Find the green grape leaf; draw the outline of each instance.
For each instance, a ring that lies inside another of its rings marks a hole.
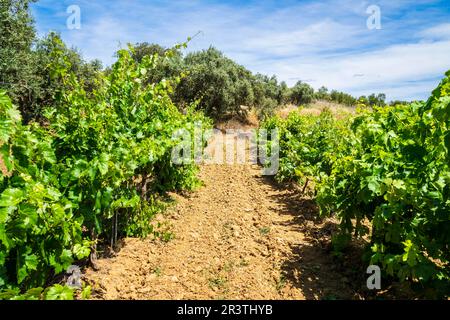
[[[0,207],[12,207],[18,204],[22,201],[23,201],[24,193],[22,190],[14,188],[9,188],[5,190],[1,193],[0,200]]]
[[[69,287],[56,284],[48,289],[46,292],[45,297],[46,300],[74,300],[74,290]]]

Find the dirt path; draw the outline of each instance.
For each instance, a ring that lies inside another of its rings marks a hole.
[[[99,260],[100,271],[88,270],[85,275],[89,282],[94,284],[95,297],[105,299],[300,299],[355,298],[347,279],[338,274],[331,257],[324,248],[334,226],[331,221],[317,220],[317,210],[313,202],[307,198],[297,198],[295,194],[277,187],[261,174],[259,166],[247,164],[236,165],[206,165],[201,167],[200,177],[204,182],[204,186],[189,196],[173,195],[177,203],[166,214],[164,219],[170,222],[175,238],[168,242],[153,240],[125,239],[121,250],[115,257]]]

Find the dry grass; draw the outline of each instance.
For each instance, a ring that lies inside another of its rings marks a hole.
[[[300,114],[307,115],[320,115],[325,109],[329,109],[337,118],[341,118],[356,113],[356,108],[322,100],[318,100],[302,108],[292,104],[279,107],[275,114],[284,119],[292,112],[299,110]],[[228,129],[237,130],[250,130],[259,127],[259,121],[257,109],[245,106],[241,106],[241,108],[244,112],[246,116],[239,116],[231,117],[227,120],[221,121],[215,124],[215,128],[224,131]]]
[[[276,114],[282,118],[286,118],[291,112],[299,110],[300,114],[307,115],[318,115],[326,109],[328,109],[338,118],[351,114],[356,114],[356,108],[343,105],[327,101],[319,100],[308,105],[303,108],[300,108],[294,105],[289,105],[282,107],[278,110]]]

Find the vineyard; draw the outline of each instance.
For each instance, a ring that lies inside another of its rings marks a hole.
[[[67,71],[71,66],[61,51],[54,50],[53,76],[60,78],[67,88],[61,92],[56,104],[47,113],[48,124],[40,125],[36,124],[22,125],[20,114],[4,92],[0,92],[1,114],[1,149],[2,191],[0,199],[1,214],[0,237],[1,241],[0,262],[0,286],[7,289],[2,297],[12,297],[24,290],[45,285],[52,274],[58,274],[65,270],[77,260],[87,258],[99,237],[108,238],[114,241],[123,236],[144,236],[152,232],[149,221],[160,206],[152,191],[190,190],[199,183],[194,165],[174,166],[170,160],[172,147],[178,142],[172,138],[175,131],[181,128],[192,129],[195,121],[209,122],[200,114],[191,111],[186,115],[181,114],[168,98],[169,83],[162,82],[156,86],[142,87],[140,79],[157,64],[158,56],[146,57],[140,64],[136,64],[127,50],[119,52],[119,59],[108,76],[100,79],[101,83],[98,90],[89,96],[73,75]],[[50,289],[47,294],[71,295],[62,286],[59,291]],[[42,295],[39,290],[33,289],[26,297]]]
[[[107,239],[113,243],[123,237],[147,236],[155,231],[149,222],[163,207],[156,195],[163,191],[191,190],[200,184],[195,165],[173,165],[170,161],[171,148],[178,142],[172,139],[173,131],[182,128],[194,128],[195,121],[210,124],[209,120],[197,112],[179,113],[168,97],[169,83],[143,87],[138,79],[154,66],[159,58],[155,55],[138,64],[130,58],[131,49],[122,51],[110,75],[102,79],[101,89],[90,97],[83,91],[74,76],[67,72],[67,60],[55,53],[55,75],[67,84],[67,91],[62,92],[55,109],[48,111],[49,124],[21,124],[20,115],[5,93],[1,94],[2,116],[2,140],[1,249],[3,298],[28,299],[36,298],[61,299],[73,298],[74,290],[58,284],[43,290],[48,281],[64,271],[75,262],[89,258],[99,239]],[[300,194],[310,194],[317,202],[322,217],[335,217],[340,222],[338,230],[332,235],[330,256],[339,259],[354,238],[370,237],[362,257],[366,263],[382,266],[384,278],[390,281],[410,281],[430,290],[435,297],[444,296],[449,292],[449,182],[450,178],[449,163],[450,134],[449,129],[449,73],[427,102],[370,109],[361,107],[355,115],[345,114],[338,117],[326,109],[319,115],[303,114],[294,110],[286,119],[275,116],[262,123],[260,128],[280,130],[280,168],[275,178]],[[81,295],[87,295],[92,287],[86,286]]]
[[[418,282],[432,287],[442,293],[449,293],[449,277],[450,185],[450,133],[449,129],[450,109],[450,71],[427,102],[360,110],[356,116],[337,120],[328,110],[317,116],[292,113],[285,121],[275,117],[262,124],[266,129],[281,128],[281,166],[276,178],[280,181],[288,181],[303,185],[303,193],[311,184],[322,215],[335,215],[340,221],[340,231],[333,236],[334,253],[339,254],[354,237],[370,236],[370,246],[366,254],[367,262],[374,265],[382,265],[385,276]]]
[[[56,33],[37,39],[27,1],[2,1],[0,36],[0,300],[171,299],[449,299],[450,286],[450,70],[426,101],[387,103],[385,93],[359,97],[322,87],[318,91],[300,80],[291,87],[273,77],[253,73],[214,48],[185,54],[191,39],[170,49],[154,44],[138,43],[116,51],[114,64],[104,68],[99,61],[86,62],[75,49],[70,49]],[[207,163],[201,162],[219,149],[228,150],[241,143],[247,152],[280,157],[275,175],[265,176],[268,161]],[[381,269],[383,290],[371,291],[367,286],[368,266]],[[71,269],[80,271],[77,286],[70,284]],[[245,143],[254,132],[257,145],[255,149]],[[179,146],[193,148],[195,152],[180,155]],[[185,159],[180,163],[174,161],[174,154]],[[228,128],[236,130],[221,140]],[[327,107],[314,108],[320,102]]]

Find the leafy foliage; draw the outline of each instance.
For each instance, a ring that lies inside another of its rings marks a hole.
[[[372,107],[381,107],[385,105],[386,95],[381,93],[379,94],[372,94],[367,97],[365,96],[361,96],[358,101],[361,104]]]
[[[347,93],[335,90],[333,90],[330,93],[326,87],[321,87],[315,94],[315,99],[330,101],[336,103],[348,106],[353,106],[378,107],[383,107],[386,103],[386,95],[382,93],[378,94],[372,94],[368,96],[363,96],[356,98],[351,95]],[[405,101],[404,104],[408,104]],[[395,102],[391,104],[396,104]]]
[[[156,44],[151,44],[144,42],[142,43],[137,43],[131,53],[132,57],[136,62],[141,63],[146,56],[151,56],[156,55],[160,57],[170,56],[170,59],[159,59],[156,66],[146,74],[146,78],[145,82],[151,84],[155,84],[160,82],[165,79],[168,80],[175,80],[182,74],[184,66],[183,56],[180,50],[175,48],[169,49]],[[176,80],[172,85],[177,85]]]
[[[276,102],[276,106],[286,104],[289,100],[290,90],[285,82],[278,83],[276,76],[269,77],[265,75],[259,74],[255,74],[253,82],[253,88],[255,101],[255,105],[261,105],[264,99],[270,99]]]
[[[290,90],[285,82],[278,83],[276,76],[269,77],[261,74],[256,74],[252,80],[253,85],[252,86],[254,98],[252,105],[257,109],[259,117],[263,119],[273,115],[274,112],[278,106],[286,104],[290,101]]]
[[[372,252],[371,263],[382,264],[387,274],[401,278],[433,283],[434,287],[448,286],[450,277],[449,260],[450,203],[449,198],[450,157],[448,152],[449,118],[450,113],[449,80],[450,72],[447,77],[435,91],[428,102],[377,108],[372,112],[365,112],[354,120],[352,128],[356,142],[348,155],[337,162],[329,179],[321,188],[319,200],[325,212],[336,212],[342,220],[342,233],[361,235],[367,232],[359,224],[364,218],[372,222]]]
[[[31,48],[35,40],[35,32],[32,18],[29,12],[30,3],[35,2],[28,0],[2,0],[0,4],[0,88],[8,88],[12,98],[19,105],[22,111],[30,103],[39,87],[39,81],[36,76],[36,65],[28,62],[35,59]]]
[[[75,289],[65,285],[56,284],[44,289],[41,287],[33,288],[28,290],[22,294],[19,289],[11,289],[5,290],[0,293],[0,300],[66,300],[74,300],[77,293],[76,291],[80,291],[80,296],[81,300],[85,300],[89,299],[91,294],[92,289],[89,285],[79,290],[75,290]]]
[[[287,119],[283,119],[276,117],[267,120],[263,123],[263,127],[268,130],[278,129],[280,140],[280,168],[276,176],[277,180],[281,182],[294,182],[304,185],[312,177],[319,179],[324,175],[329,175],[333,164],[336,160],[337,155],[336,151],[341,148],[344,143],[343,139],[347,134],[349,128],[347,119],[336,120],[329,110],[324,110],[319,116],[309,115],[303,115],[297,111],[292,112]]]
[[[312,102],[314,98],[314,89],[309,85],[308,84],[301,81],[298,81],[292,89],[291,87],[291,91],[290,100],[295,104],[300,105],[307,104]]]
[[[0,88],[7,90],[10,97],[19,108],[25,122],[37,119],[41,120],[44,106],[53,105],[56,93],[64,86],[50,75],[51,52],[60,42],[59,36],[53,32],[43,39],[37,39],[35,33],[33,22],[29,9],[30,4],[36,1],[24,0],[1,0],[0,7]],[[95,89],[98,78],[98,73],[102,68],[100,61],[85,62],[76,50],[64,47],[66,56],[71,62],[71,68],[87,91],[91,92]]]
[[[183,104],[198,101],[198,108],[202,110],[209,116],[215,119],[225,118],[231,116],[239,115],[241,110],[241,105],[251,106],[254,99],[250,72],[230,59],[226,58],[221,52],[214,48],[210,48],[207,50],[188,54],[185,59],[186,76],[182,78],[180,83],[177,88],[175,96],[175,100]]]
[[[349,94],[335,90],[332,90],[329,95],[328,101],[329,100],[336,103],[345,105],[350,106],[355,106],[358,100]]]
[[[272,119],[265,123],[265,127],[279,127],[281,132],[280,169],[277,179],[304,182],[309,178],[315,180],[317,199],[323,214],[336,214],[341,220],[341,233],[335,236],[336,244],[341,247],[354,236],[361,236],[370,232],[362,221],[369,221],[371,229],[370,263],[382,266],[386,276],[417,281],[434,289],[437,295],[448,295],[450,283],[450,197],[450,158],[449,154],[450,144],[449,118],[450,114],[450,70],[427,102],[378,107],[363,110],[352,120],[335,120],[326,112],[318,117],[293,114],[286,120]]]
[[[70,58],[62,42],[56,44],[50,54],[52,63],[50,68],[53,79],[63,84],[56,96],[56,102],[45,110],[47,124],[43,126],[33,123],[22,125],[20,114],[4,91],[0,91],[0,184],[0,288],[25,290],[32,287],[43,286],[53,274],[61,273],[76,260],[85,258],[89,255],[94,235],[106,237],[112,234],[143,234],[151,232],[149,220],[155,211],[153,200],[158,191],[194,188],[198,182],[195,177],[196,167],[192,165],[174,166],[170,158],[172,147],[179,142],[173,138],[175,130],[184,129],[193,130],[195,122],[203,123],[207,128],[210,122],[200,114],[190,111],[185,115],[181,114],[168,96],[168,86],[165,81],[152,85],[143,85],[147,73],[157,65],[159,56],[145,56],[139,64],[130,56],[134,49],[120,51],[109,75],[100,79],[96,90],[89,93],[73,71]],[[47,293],[54,298],[67,297],[65,288],[55,287]]]

